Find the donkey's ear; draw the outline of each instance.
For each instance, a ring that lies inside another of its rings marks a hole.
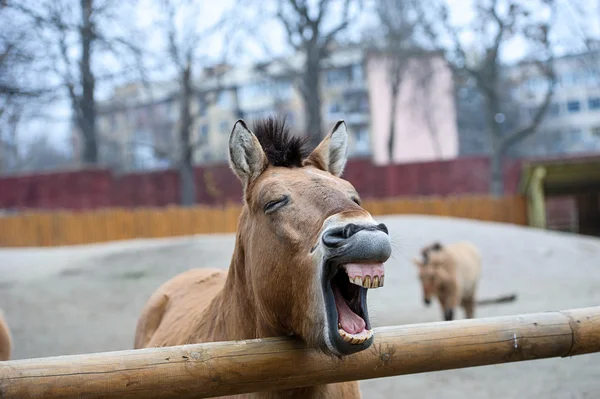
[[[331,131],[314,150],[304,162],[305,165],[312,165],[322,170],[327,171],[334,175],[339,177],[342,173],[346,164],[347,158],[348,136],[345,121],[339,120]]]
[[[244,121],[240,119],[235,124],[231,133],[229,141],[229,159],[230,167],[242,182],[245,189],[248,184],[259,176],[268,165],[268,161],[264,152],[257,138],[248,128]]]

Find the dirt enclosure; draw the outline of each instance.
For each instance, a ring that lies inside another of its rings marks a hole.
[[[130,241],[99,245],[49,249],[0,249],[0,306],[4,311],[14,337],[14,359],[127,349],[132,347],[136,319],[149,295],[163,282],[178,273],[192,267],[227,267],[234,244],[233,234],[166,239]],[[386,265],[386,287],[370,292],[369,311],[376,326],[405,324],[441,320],[441,312],[437,306],[424,307],[414,265],[409,261],[423,245],[435,240],[446,242],[463,239],[470,239],[480,247],[484,261],[480,298],[516,292],[519,296],[515,303],[482,307],[475,312],[478,317],[558,310],[600,305],[600,239],[542,231],[508,225],[454,219],[419,216],[380,217],[389,227],[394,243],[394,256]],[[361,386],[364,398],[597,398],[600,394],[600,353],[565,359],[552,359],[364,381]]]

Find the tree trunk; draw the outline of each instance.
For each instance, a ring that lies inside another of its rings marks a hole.
[[[486,116],[487,126],[491,140],[490,169],[489,184],[490,182],[490,194],[495,197],[501,197],[504,193],[504,184],[503,161],[506,148],[503,142],[500,125],[496,121],[496,115],[501,112],[499,100],[495,92],[486,92]]]
[[[434,152],[435,158],[440,160],[443,156],[442,149],[437,132],[435,124],[432,118],[434,118],[429,111],[425,111],[425,115],[424,116],[430,135]]]
[[[322,137],[321,131],[322,127],[321,102],[320,89],[320,60],[318,56],[313,54],[309,51],[307,55],[304,74],[303,89],[302,91],[304,100],[305,112],[305,122],[306,134],[310,135],[310,143],[313,148],[317,146],[320,142]]]
[[[504,179],[503,166],[504,152],[501,147],[495,146],[492,150],[490,157],[490,192],[492,196],[497,197],[501,197],[504,193]]]
[[[180,198],[182,206],[193,206],[196,202],[196,189],[192,155],[193,151],[190,134],[192,121],[191,117],[190,104],[192,96],[191,65],[189,62],[182,72],[181,79],[180,114],[180,124],[179,128],[180,144],[180,161],[179,168],[180,190]]]
[[[391,101],[390,120],[389,130],[388,147],[388,154],[389,164],[393,164],[394,162],[395,131],[395,120],[397,105],[399,89],[399,83],[396,79],[396,81],[392,83]]]
[[[91,58],[92,46],[94,39],[94,32],[91,18],[93,7],[93,0],[81,0],[82,23],[81,34],[81,39],[82,49],[80,64],[80,69],[82,89],[82,95],[79,101],[80,112],[81,116],[79,126],[83,139],[84,146],[83,157],[84,163],[93,165],[98,163],[97,133],[96,128],[96,111],[94,94],[95,88],[95,79],[91,67]]]

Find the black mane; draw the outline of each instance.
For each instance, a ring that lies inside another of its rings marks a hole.
[[[285,123],[285,119],[278,119],[271,117],[254,122],[253,131],[261,145],[265,153],[270,164],[274,166],[289,167],[302,167],[302,161],[309,155],[309,150],[307,146],[308,138],[292,133]]]
[[[430,246],[422,250],[423,263],[428,265],[429,259],[429,254],[432,252],[436,252],[441,251],[443,247],[441,243],[439,242],[435,242]]]

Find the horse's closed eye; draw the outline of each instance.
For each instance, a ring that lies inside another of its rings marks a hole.
[[[357,205],[361,206],[362,204],[361,200],[360,199],[356,197],[352,197],[352,201],[356,203]]]
[[[264,209],[265,213],[271,213],[285,205],[289,202],[289,195],[288,197],[287,195],[279,199],[267,202],[264,206]]]

